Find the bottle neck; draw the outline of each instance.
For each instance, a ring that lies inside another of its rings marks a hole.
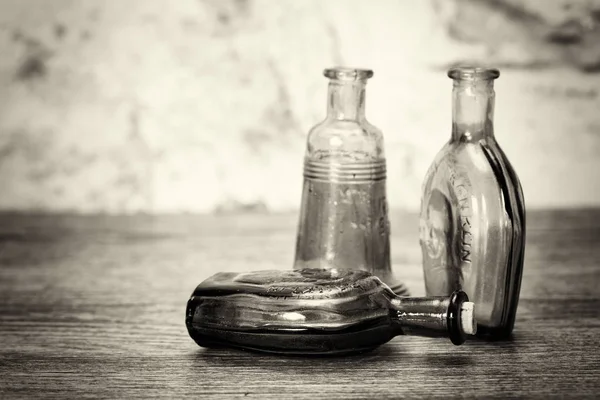
[[[329,83],[328,92],[328,108],[327,115],[329,119],[362,121],[365,117],[365,81],[360,80],[354,81],[343,81],[333,80]]]
[[[452,136],[451,141],[470,142],[476,142],[483,139],[494,137],[493,126],[494,98],[493,80],[489,79],[482,80],[478,79],[472,80],[466,80],[456,79],[454,83],[452,103]]]
[[[468,297],[463,291],[457,291],[448,297],[424,297],[420,298],[402,297],[397,297],[390,300],[392,310],[391,317],[393,321],[399,327],[403,334],[434,337],[449,337],[454,344],[458,345],[463,343],[467,335],[476,333],[476,323],[474,317],[473,303],[468,302]]]

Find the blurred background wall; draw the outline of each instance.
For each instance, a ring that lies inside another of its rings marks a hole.
[[[444,73],[448,66],[464,60],[484,61],[501,69],[501,77],[496,82],[496,136],[522,179],[528,207],[600,206],[600,2],[579,0],[405,0],[137,0],[1,0],[0,9],[0,210],[23,210],[126,213],[203,212],[247,210],[278,211],[298,209],[300,200],[302,160],[307,130],[325,116],[327,81],[321,74],[324,67],[338,65],[368,67],[376,71],[367,88],[367,117],[384,132],[386,143],[390,207],[417,210],[421,181],[434,156],[450,135],[451,80]]]

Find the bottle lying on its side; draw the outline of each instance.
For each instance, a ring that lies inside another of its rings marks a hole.
[[[202,347],[232,347],[273,353],[311,355],[344,354],[371,350],[387,342],[397,335],[414,335],[434,337],[448,337],[456,345],[462,344],[467,336],[475,333],[474,306],[463,292],[458,291],[447,297],[399,297],[378,278],[365,271],[341,269],[308,269],[282,271],[274,270],[243,273],[218,273],[198,285],[187,304],[186,325],[190,336]]]

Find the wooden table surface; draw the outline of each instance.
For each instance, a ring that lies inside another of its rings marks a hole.
[[[511,340],[501,342],[471,341],[457,347],[447,340],[400,336],[370,353],[348,357],[326,358],[283,357],[232,350],[209,350],[198,347],[188,336],[184,324],[185,304],[195,285],[215,272],[291,267],[297,215],[162,216],[108,217],[0,215],[0,398],[64,397],[143,398],[154,397],[337,398],[534,396],[541,397],[600,397],[600,210],[529,212],[525,268],[515,331]],[[404,279],[414,295],[424,295],[415,215],[392,214],[392,260],[397,274]]]

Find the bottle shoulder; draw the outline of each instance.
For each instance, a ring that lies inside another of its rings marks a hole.
[[[366,121],[332,120],[326,119],[326,120],[314,126],[309,132],[307,140],[307,157],[312,157],[323,158],[323,155],[330,156],[333,154],[342,154],[358,160],[362,158],[369,159],[380,159],[385,157],[383,135],[380,129]]]
[[[521,186],[518,177],[500,148],[495,141],[482,141],[475,143],[447,143],[440,151],[429,169],[423,182],[421,200],[421,213],[425,212],[435,198],[441,196],[448,201],[448,207],[459,210],[458,214],[470,213],[485,216],[485,219],[514,219],[521,216],[514,213],[523,214],[524,204]],[[470,207],[463,207],[468,203]]]
[[[495,146],[489,146],[485,143],[454,143],[450,142],[441,149],[429,169],[423,182],[422,191],[421,213],[425,213],[437,197],[444,198],[450,208],[456,210],[460,214],[480,214],[493,219],[503,218],[505,201],[502,182],[507,182],[504,172],[494,167],[490,161],[490,157],[504,158]]]
[[[446,175],[450,174],[449,179],[454,174],[458,174],[476,177],[486,177],[493,176],[494,172],[491,167],[486,152],[497,152],[496,145],[490,148],[484,143],[473,143],[448,142],[440,150],[435,157],[426,175],[426,181],[436,175]]]
[[[309,131],[309,138],[316,139],[323,137],[329,137],[343,135],[347,137],[357,136],[363,139],[382,139],[383,135],[381,130],[366,120],[359,121],[355,120],[346,120],[326,119],[312,127]]]

